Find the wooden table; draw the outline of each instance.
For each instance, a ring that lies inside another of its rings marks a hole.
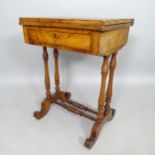
[[[123,47],[127,43],[129,30],[129,27],[133,25],[133,19],[117,19],[95,20],[66,19],[37,18],[20,18],[19,24],[23,26],[24,36],[25,42],[29,44],[43,46],[43,56],[45,72],[46,97],[43,101],[41,105],[41,110],[34,113],[34,118],[40,119],[46,115],[50,108],[51,104],[55,103],[68,110],[69,111],[94,121],[89,138],[87,138],[84,144],[87,148],[91,148],[94,144],[98,136],[102,126],[106,121],[112,120],[116,111],[110,107],[110,104],[112,96],[112,87],[114,71],[116,66],[116,57],[117,51]],[[102,75],[100,92],[98,100],[98,107],[96,111],[70,99],[71,93],[60,90],[59,82],[58,55],[58,49],[77,52],[97,56],[103,57],[103,64],[101,68],[101,77]],[[48,56],[47,47],[51,47],[54,48],[55,79],[55,92],[52,94],[50,90],[50,79],[48,65]],[[109,73],[108,84],[106,90],[106,82],[108,73]],[[89,114],[92,113],[92,115]]]

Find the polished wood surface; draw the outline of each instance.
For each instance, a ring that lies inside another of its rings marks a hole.
[[[43,27],[41,26],[48,27],[62,28],[77,29],[88,30],[103,31],[115,29],[117,27],[121,28],[121,27],[133,25],[134,20],[132,19],[63,19],[45,18],[20,18],[19,24],[20,23],[21,25],[32,26]]]
[[[91,38],[88,32],[87,33],[82,31],[75,32],[75,29],[74,31],[72,30],[64,29],[48,28],[24,27],[26,40],[27,43],[39,45],[43,46],[54,47],[60,47],[63,49],[75,50],[74,49],[81,51],[90,51],[90,48]]]
[[[113,119],[115,114],[115,109],[112,109],[110,105],[112,97],[113,87],[114,72],[116,67],[116,56],[119,50],[126,44],[128,39],[129,29],[133,24],[133,19],[120,19],[116,20],[112,19],[97,20],[65,19],[38,18],[37,18],[20,18],[19,23],[23,26],[24,38],[26,43],[34,45],[38,45],[43,47],[43,58],[45,73],[45,79],[46,97],[42,102],[40,111],[34,112],[34,118],[41,119],[48,113],[50,106],[54,103],[71,112],[78,115],[86,118],[93,121],[94,123],[91,130],[90,135],[85,141],[84,144],[89,150],[94,145],[99,135],[101,129],[105,122],[109,121]],[[98,109],[92,109],[82,104],[71,99],[71,93],[63,91],[60,88],[59,60],[59,53],[58,49],[60,49],[74,52],[78,52],[102,57],[103,59],[103,63],[101,69],[101,84],[100,91],[98,99]],[[55,92],[51,94],[50,87],[50,77],[48,63],[48,54],[47,47],[53,47],[54,66],[55,70],[54,74],[55,82]]]

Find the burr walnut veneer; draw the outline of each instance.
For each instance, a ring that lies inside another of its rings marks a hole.
[[[84,144],[87,148],[91,148],[94,144],[99,134],[100,130],[102,126],[106,121],[111,120],[114,116],[115,110],[110,107],[110,105],[112,94],[112,87],[114,72],[116,65],[116,57],[117,51],[123,47],[127,43],[129,30],[129,27],[133,25],[133,19],[121,19],[91,20],[69,19],[62,19],[40,18],[20,18],[19,24],[23,26],[24,36],[25,42],[29,44],[41,46],[43,47],[43,56],[45,72],[46,97],[43,101],[41,105],[41,110],[34,113],[35,118],[40,119],[46,115],[51,105],[54,103],[74,113],[94,121],[89,138],[87,138]],[[87,54],[103,57],[103,64],[101,68],[101,85],[99,97],[98,102],[98,109],[94,110],[70,99],[72,94],[61,90],[59,86],[59,80],[58,57],[58,49]],[[48,65],[48,56],[47,47],[50,47],[54,48],[54,55],[55,77],[55,92],[52,94],[50,90],[50,79]],[[109,74],[108,83],[106,89],[106,83],[108,74]]]

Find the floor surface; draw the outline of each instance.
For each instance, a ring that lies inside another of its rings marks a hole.
[[[0,90],[0,155],[74,155],[128,155],[155,155],[155,92],[154,94],[155,87],[151,85],[135,85],[129,84],[121,85],[115,85],[112,107],[113,107],[117,110],[115,118],[110,122],[106,123],[102,130],[99,138],[94,147],[90,151],[83,146],[84,140],[89,136],[92,125],[92,122],[84,118],[75,115],[56,105],[52,105],[48,115],[41,120],[37,120],[33,117],[33,113],[35,110],[39,110],[41,100],[44,98],[44,91],[42,86],[19,86],[1,87]],[[97,106],[98,86],[83,85],[82,89],[80,84],[78,85],[74,85],[71,90],[73,93],[73,98],[89,106],[94,108]]]

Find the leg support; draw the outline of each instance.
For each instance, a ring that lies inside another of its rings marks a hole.
[[[112,94],[112,84],[114,71],[116,64],[116,54],[113,54],[111,58],[110,67],[109,83],[108,84],[107,92],[105,92],[106,82],[108,72],[109,68],[109,56],[104,56],[103,59],[103,64],[101,70],[101,75],[102,75],[100,92],[98,100],[98,110],[94,110],[83,105],[70,99],[71,95],[71,93],[61,91],[59,85],[60,81],[58,63],[58,51],[55,47],[54,52],[54,61],[55,75],[54,73],[55,81],[55,92],[51,95],[50,88],[50,80],[48,62],[48,57],[47,48],[43,46],[43,55],[45,74],[45,79],[46,97],[42,102],[41,106],[41,110],[34,113],[35,118],[39,119],[43,117],[47,114],[52,103],[55,103],[60,106],[71,112],[89,119],[93,121],[94,121],[93,128],[92,126],[90,137],[86,139],[85,143],[84,144],[87,148],[91,148],[95,143],[102,127],[105,122],[112,119],[114,114],[114,109],[111,109],[109,104],[111,100]],[[87,114],[88,113],[90,113],[93,115]],[[88,112],[86,114],[84,111]]]

